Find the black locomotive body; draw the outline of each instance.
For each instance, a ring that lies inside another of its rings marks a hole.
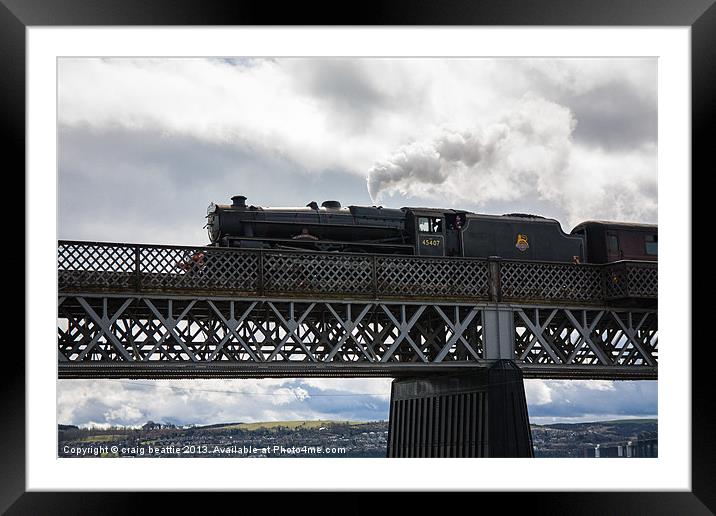
[[[483,258],[498,256],[505,259],[582,263],[601,263],[623,259],[656,259],[656,226],[631,224],[590,222],[581,224],[570,234],[565,234],[557,220],[523,214],[485,215],[459,210],[424,208],[393,208],[355,206],[343,207],[336,201],[325,201],[320,207],[315,201],[302,208],[266,208],[247,205],[245,196],[234,196],[231,205],[210,205],[207,214],[207,228],[212,245],[224,247],[262,248],[434,256],[478,257]],[[614,235],[622,238],[630,253],[620,255],[608,252],[614,244]],[[638,252],[640,238],[643,252]]]

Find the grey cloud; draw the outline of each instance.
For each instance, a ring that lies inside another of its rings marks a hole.
[[[266,381],[256,382],[237,380],[223,381],[221,390],[217,391],[215,383],[199,380],[170,386],[165,382],[149,382],[94,380],[58,380],[58,411],[63,419],[57,423],[83,425],[91,423],[127,425],[137,425],[149,420],[180,424],[207,424],[223,422],[318,418],[367,421],[388,419],[389,405],[388,399],[389,389],[382,395],[373,395],[336,389],[320,389],[301,379],[292,379],[276,384],[260,386]],[[551,394],[548,403],[532,397],[528,388],[528,409],[530,418],[538,420],[549,418],[565,419],[574,418],[600,419],[605,416],[634,417],[654,416],[657,412],[657,383],[647,381],[615,382],[605,389],[590,388],[583,382],[559,381],[542,381]],[[302,396],[285,395],[293,391],[308,393]],[[277,395],[284,400],[278,405],[274,402]],[[258,391],[265,395],[253,395],[248,391]]]
[[[211,143],[185,136],[168,136],[152,131],[131,131],[119,129],[100,131],[83,128],[59,127],[59,238],[167,243],[194,245],[206,242],[206,234],[203,229],[206,206],[211,202],[228,202],[231,195],[244,194],[256,205],[303,205],[312,200],[338,199],[344,204],[365,204],[369,202],[363,178],[337,170],[327,170],[309,173],[302,167],[275,154],[258,151],[247,146]],[[305,199],[295,197],[300,191]]]
[[[122,408],[119,406],[115,406],[100,399],[85,400],[77,401],[72,410],[72,420],[78,422],[69,424],[88,425],[91,423],[131,425],[137,422],[134,418],[123,418],[118,422],[108,417],[111,410],[117,408]],[[141,411],[138,420],[143,419]],[[59,424],[65,424],[61,421],[58,421]]]
[[[535,400],[528,399],[528,407],[530,418],[543,418],[547,417],[568,418],[574,418],[605,415],[614,415],[626,417],[643,417],[656,415],[658,411],[657,382],[653,381],[625,381],[613,383],[613,389],[600,389],[588,388],[571,381],[553,381],[548,383],[551,399],[548,403],[539,403]]]
[[[578,88],[580,78],[577,72],[567,70],[566,77],[551,73],[551,67],[543,68],[527,60],[513,61],[505,64],[516,73],[524,73],[528,79],[533,92],[550,100],[568,107],[573,113],[577,123],[573,136],[576,142],[616,151],[632,149],[647,143],[657,143],[657,131],[658,111],[656,99],[650,93],[655,87],[657,79],[657,64],[655,59],[637,59],[629,61],[630,66],[639,67],[645,72],[643,76],[654,82],[638,84],[623,77],[616,76],[608,81],[586,88]],[[617,63],[623,64],[623,60],[614,60],[598,59],[606,72]]]
[[[656,104],[642,95],[633,87],[625,83],[612,83],[594,89],[581,95],[566,99],[563,102],[572,109],[578,122],[574,134],[575,141],[617,150],[630,149],[648,143],[656,143],[658,114]]]
[[[250,57],[222,57],[218,58],[210,58],[216,61],[234,66],[244,67],[248,67],[255,66],[259,59]]]
[[[364,421],[388,419],[388,399],[384,396],[359,393],[355,396],[348,392],[335,389],[320,389],[307,384],[301,379],[291,379],[276,385],[265,385],[266,382],[224,381],[222,390],[204,386],[202,381],[187,382],[183,385],[126,381],[78,380],[62,380],[58,382],[60,423],[85,426],[90,424],[139,425],[149,420],[183,425],[246,421],[264,421],[278,419],[306,419],[323,418]],[[106,389],[111,389],[115,395],[108,397]],[[294,396],[291,392],[303,394]]]
[[[298,92],[306,95],[326,105],[326,115],[334,119],[335,129],[347,133],[362,133],[369,130],[379,112],[385,109],[394,109],[396,105],[395,98],[378,87],[377,78],[366,71],[361,60],[325,58],[327,59],[295,60],[291,59],[281,62],[291,69]]]

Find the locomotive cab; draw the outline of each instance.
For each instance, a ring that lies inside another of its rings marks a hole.
[[[445,219],[444,213],[438,211],[428,210],[410,210],[407,222],[408,228],[414,235],[416,254],[420,256],[445,256],[445,242],[446,238]]]

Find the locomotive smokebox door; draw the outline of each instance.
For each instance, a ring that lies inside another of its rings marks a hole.
[[[416,245],[418,255],[425,256],[445,256],[445,221],[444,214],[415,212]]]

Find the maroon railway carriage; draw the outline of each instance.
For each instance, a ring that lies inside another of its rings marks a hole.
[[[658,232],[657,225],[600,221],[588,221],[577,225],[570,234],[583,237],[585,241],[587,263],[606,263],[624,260],[658,261]]]

